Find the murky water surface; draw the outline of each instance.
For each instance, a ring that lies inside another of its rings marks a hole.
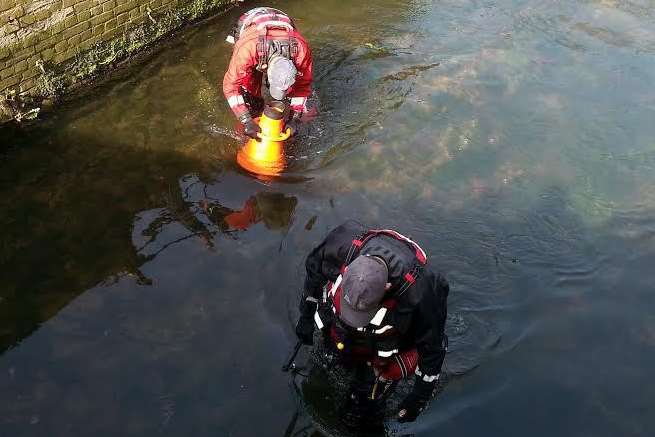
[[[293,14],[315,51],[317,118],[288,150],[293,159],[286,178],[265,182],[245,175],[233,162],[240,143],[219,86],[231,50],[222,41],[238,10],[188,29],[148,62],[28,131],[2,131],[3,155],[0,165],[0,267],[0,436],[188,436],[318,435],[311,417],[333,414],[308,403],[279,368],[295,341],[293,331],[305,256],[328,230],[347,218],[398,229],[416,238],[430,254],[432,266],[450,277],[448,381],[441,395],[417,423],[396,431],[418,435],[655,436],[653,369],[655,365],[654,277],[655,234],[655,3],[647,0],[561,1],[297,1],[273,3]]]

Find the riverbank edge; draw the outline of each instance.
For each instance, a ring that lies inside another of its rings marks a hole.
[[[186,27],[206,19],[222,14],[244,0],[193,0],[188,3],[156,15],[150,15],[147,21],[111,41],[101,42],[67,62],[57,65],[50,63],[45,63],[40,66],[40,74],[36,80],[37,85],[34,91],[27,94],[10,93],[0,97],[0,128],[12,122],[19,124],[38,118],[39,114],[54,111],[63,103],[83,96],[100,83],[129,66],[144,60],[175,34]]]

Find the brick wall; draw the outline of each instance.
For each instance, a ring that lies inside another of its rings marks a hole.
[[[237,0],[0,0],[0,104],[4,103],[5,120],[12,108],[16,111],[17,101],[47,97],[96,72],[98,66],[105,66],[126,56],[188,21],[208,13]]]

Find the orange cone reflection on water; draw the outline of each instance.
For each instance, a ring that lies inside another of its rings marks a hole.
[[[237,152],[237,162],[243,168],[255,174],[269,176],[275,176],[281,173],[285,166],[284,143],[291,135],[291,130],[285,127],[285,104],[282,102],[271,102],[265,109],[262,115],[257,121],[262,131],[259,140],[251,139]]]

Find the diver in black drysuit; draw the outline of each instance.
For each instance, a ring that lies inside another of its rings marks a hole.
[[[444,333],[449,285],[445,278],[428,269],[426,253],[412,240],[392,230],[369,230],[357,222],[348,221],[334,229],[308,256],[306,262],[306,278],[300,306],[300,317],[296,327],[297,336],[304,344],[312,345],[315,327],[320,328],[327,346],[343,365],[355,370],[350,399],[357,404],[363,404],[365,399],[384,400],[395,381],[416,375],[413,389],[401,403],[396,416],[399,422],[414,421],[427,405],[434,393],[438,382],[447,347],[447,337]]]

